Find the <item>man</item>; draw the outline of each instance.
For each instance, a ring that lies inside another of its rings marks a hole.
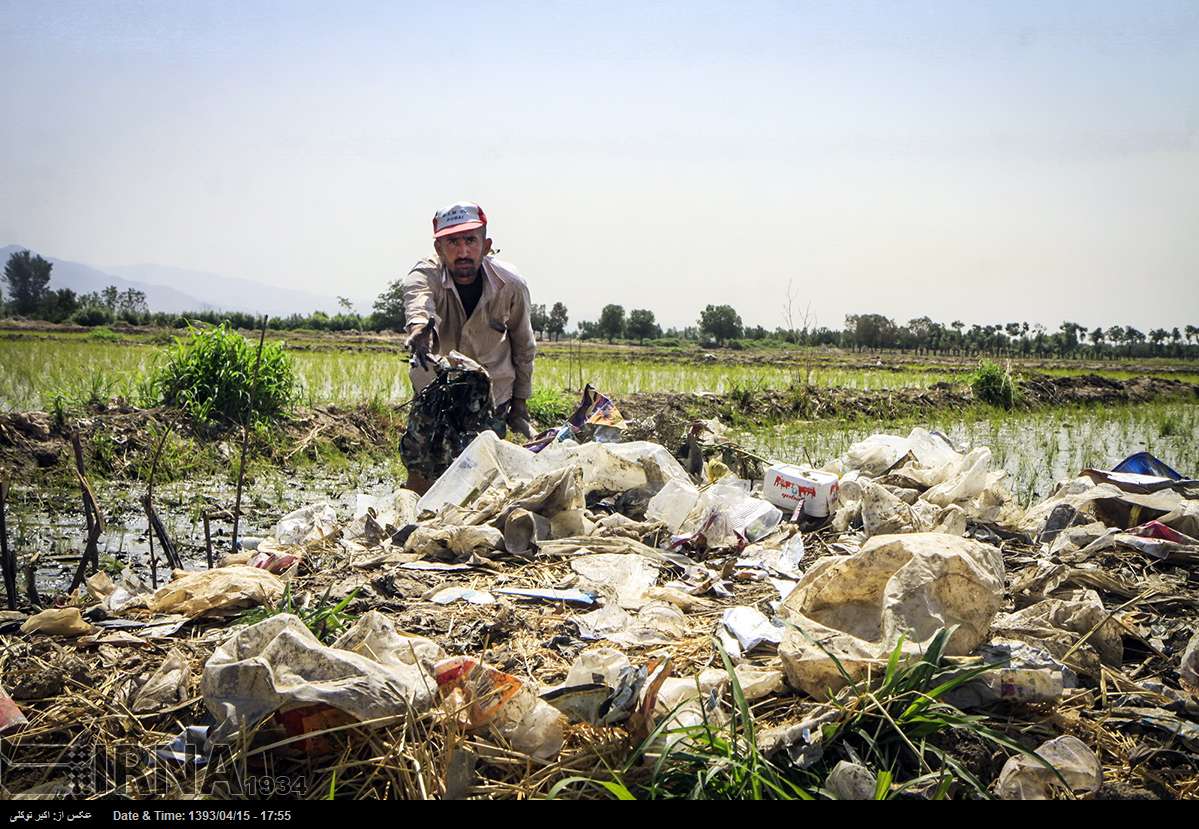
[[[429,356],[457,351],[481,364],[489,372],[496,417],[492,427],[502,437],[507,427],[529,438],[532,434],[527,407],[532,388],[532,375],[536,346],[530,319],[530,301],[527,283],[512,266],[489,257],[493,240],[487,237],[487,219],[480,205],[460,202],[439,210],[433,218],[435,259],[420,260],[411,270],[403,282],[408,344],[418,363],[410,369],[414,392],[419,392],[436,377]],[[410,488],[418,490],[429,483],[410,478]]]

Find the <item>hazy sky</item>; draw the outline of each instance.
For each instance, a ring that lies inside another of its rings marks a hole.
[[[788,280],[804,292],[819,323],[838,327],[847,311],[974,322],[1131,323],[1143,328],[1199,323],[1199,2],[963,2],[489,3],[172,2],[0,0],[0,240],[100,266],[152,262],[356,297],[372,297],[429,250],[433,210],[462,198],[485,207],[496,245],[530,280],[535,302],[565,301],[574,323],[609,302],[653,309],[663,325],[690,324],[707,303],[732,303],[746,322],[778,326]]]

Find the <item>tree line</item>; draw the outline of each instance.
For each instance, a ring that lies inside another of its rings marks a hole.
[[[709,347],[794,346],[836,347],[857,351],[892,351],[949,355],[1066,357],[1167,356],[1199,357],[1199,326],[1152,328],[1145,333],[1133,326],[1088,326],[1066,320],[1055,331],[1026,321],[968,325],[958,320],[945,324],[924,316],[900,324],[880,313],[848,315],[841,330],[811,325],[809,313],[794,314],[790,292],[782,309],[786,325],[769,330],[760,325],[747,326],[731,305],[706,305],[694,325],[662,330],[652,310],[607,304],[596,320],[579,320],[574,333],[581,340],[634,341],[673,345],[691,342]],[[79,296],[69,289],[50,290],[52,263],[26,250],[11,254],[4,270],[4,285],[0,292],[0,311],[22,317],[91,326],[113,323],[183,327],[191,321],[254,328],[261,319],[248,312],[205,310],[180,314],[151,311],[142,291],[112,287]],[[374,301],[370,315],[355,314],[348,298],[339,297],[340,313],[293,314],[271,320],[272,328],[341,331],[401,331],[405,328],[402,279],[395,279]],[[539,338],[559,339],[566,334],[570,314],[562,301],[551,305],[535,304],[530,307],[531,324]]]

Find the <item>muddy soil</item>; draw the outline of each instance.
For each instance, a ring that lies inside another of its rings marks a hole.
[[[135,464],[154,452],[160,431],[169,426],[178,436],[202,446],[214,448],[221,462],[234,462],[240,451],[241,431],[235,428],[200,429],[181,419],[176,411],[160,408],[140,409],[129,406],[92,406],[83,418],[58,424],[45,412],[0,413],[0,466],[7,466],[16,474],[38,470],[64,469],[73,465],[71,434],[77,430],[83,445],[88,448],[100,433],[114,446],[109,477],[136,477]],[[302,410],[280,422],[280,432],[268,438],[256,435],[251,440],[251,453],[284,462],[320,443],[330,444],[346,455],[395,446],[403,427],[403,407],[383,410],[363,406],[347,408],[326,406]]]

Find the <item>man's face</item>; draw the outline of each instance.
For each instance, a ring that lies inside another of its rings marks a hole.
[[[485,227],[448,235],[434,240],[435,250],[455,281],[462,284],[470,284],[475,278],[483,258],[491,250],[491,240],[485,237]]]

